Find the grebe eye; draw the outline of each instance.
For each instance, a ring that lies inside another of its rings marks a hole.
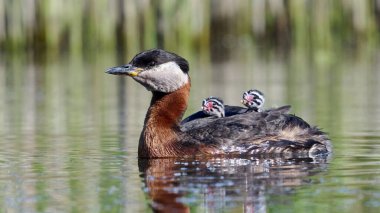
[[[149,64],[149,66],[155,66],[156,64],[156,62],[155,61],[151,61]]]

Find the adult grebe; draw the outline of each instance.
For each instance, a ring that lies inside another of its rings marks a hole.
[[[188,63],[185,59],[175,54],[159,49],[155,49],[138,53],[129,64],[108,69],[106,73],[118,75],[129,75],[153,94],[140,137],[138,151],[138,156],[142,158],[173,157],[178,157],[202,155],[246,155],[277,154],[312,155],[326,153],[331,150],[330,142],[326,135],[315,127],[311,127],[302,119],[294,115],[286,114],[275,110],[268,112],[250,112],[227,117],[215,118],[211,121],[181,131],[180,121],[187,107],[190,88],[190,79],[188,75],[189,68]]]
[[[241,101],[243,105],[245,105],[247,108],[258,112],[262,110],[261,108],[262,108],[265,102],[264,94],[260,91],[255,89],[251,89],[243,93],[242,101]]]

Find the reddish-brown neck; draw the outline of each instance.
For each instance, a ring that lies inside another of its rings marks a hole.
[[[176,147],[172,145],[178,140],[177,132],[179,131],[179,123],[187,107],[188,99],[190,88],[190,82],[189,82],[177,90],[171,93],[167,93],[153,92],[153,96],[145,120],[143,130],[140,137],[138,153],[139,157],[152,158],[157,157],[176,156],[178,155]]]

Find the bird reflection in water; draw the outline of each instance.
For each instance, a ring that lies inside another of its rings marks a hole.
[[[189,212],[193,208],[211,211],[225,210],[229,209],[247,212],[267,212],[267,202],[266,198],[268,194],[283,194],[290,193],[298,186],[309,184],[312,180],[311,176],[323,172],[327,170],[327,161],[326,157],[320,157],[318,158],[298,158],[292,159],[276,158],[256,159],[228,158],[176,159],[172,158],[166,159],[139,159],[139,168],[142,179],[144,183],[144,190],[148,197],[152,209],[156,212]]]

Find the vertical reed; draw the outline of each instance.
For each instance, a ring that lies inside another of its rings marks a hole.
[[[370,0],[358,1],[335,0],[305,1],[300,0],[256,1],[244,0],[240,1],[190,0],[181,1],[165,0],[161,1],[149,0],[112,0],[88,1],[18,0],[6,1],[0,1],[0,47],[2,51],[10,51],[21,52],[26,49],[38,54],[44,52],[56,54],[67,51],[72,54],[80,54],[84,51],[105,50],[115,50],[117,36],[126,38],[126,44],[120,44],[131,52],[158,46],[182,51],[203,50],[208,50],[215,39],[228,48],[234,47],[243,41],[253,41],[256,45],[266,44],[270,47],[278,48],[289,47],[315,47],[319,49],[326,49],[344,46],[354,47],[371,46],[378,43],[379,33],[379,2]],[[216,27],[225,29],[216,31],[209,23],[220,23]],[[126,20],[121,23],[124,27],[120,31],[120,20],[123,16]]]

